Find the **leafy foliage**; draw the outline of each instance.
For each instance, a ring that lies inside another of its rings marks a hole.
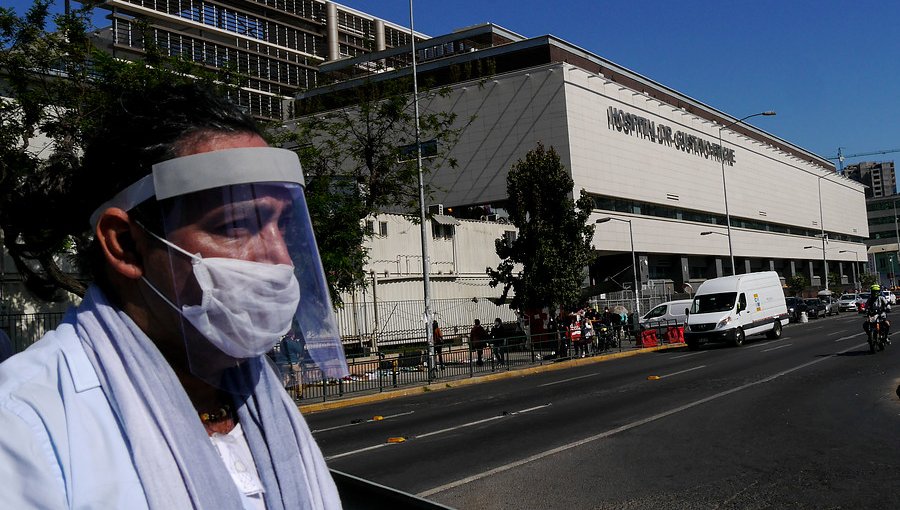
[[[878,278],[877,274],[869,272],[864,272],[859,275],[861,290],[867,290],[873,285],[878,282]]]
[[[786,284],[791,295],[798,296],[804,290],[809,286],[809,281],[807,277],[802,274],[798,273],[791,277],[786,280]]]
[[[332,288],[332,299],[339,304],[339,294],[365,285],[364,263],[368,258],[362,243],[373,233],[366,230],[364,219],[382,211],[412,212],[418,210],[419,191],[416,161],[405,148],[415,147],[415,111],[408,81],[396,80],[391,82],[366,84],[354,90],[355,97],[343,99],[354,106],[318,112],[317,105],[303,105],[307,114],[282,129],[272,130],[272,143],[295,147],[301,158],[307,182],[307,198],[326,273]],[[439,165],[455,168],[458,162],[446,156],[468,123],[458,123],[456,113],[424,110],[419,116],[421,141],[435,140],[438,154],[422,161],[423,175]],[[435,92],[425,92],[419,103],[428,104],[428,97],[447,94],[446,89]]]
[[[591,245],[594,226],[586,223],[592,208],[591,198],[583,194],[576,203],[571,197],[574,182],[562,164],[556,151],[551,146],[548,151],[540,142],[537,147],[516,163],[507,176],[508,204],[507,208],[512,222],[518,229],[517,238],[510,243],[502,237],[494,243],[501,262],[496,269],[487,268],[491,286],[503,285],[502,299],[506,298],[511,288],[515,294],[511,303],[512,308],[570,306],[578,304],[585,268],[592,262],[594,255]]]
[[[828,279],[829,289],[835,290],[836,289],[840,289],[843,285],[841,277],[838,272],[828,272]]]
[[[185,59],[164,58],[151,45],[144,60],[139,62],[122,62],[97,49],[92,40],[93,34],[90,19],[92,9],[89,5],[62,15],[50,16],[51,0],[37,0],[22,17],[9,8],[0,8],[0,223],[4,244],[29,290],[40,299],[53,300],[60,297],[59,288],[82,296],[87,286],[72,268],[65,268],[87,244],[90,237],[85,219],[59,210],[47,211],[47,204],[66,205],[79,200],[70,191],[80,168],[83,147],[107,108],[115,107],[123,91],[134,90],[156,83],[201,79],[210,87],[222,86],[224,91],[234,77],[227,72],[211,74]],[[51,19],[57,30],[50,32],[47,27]]]

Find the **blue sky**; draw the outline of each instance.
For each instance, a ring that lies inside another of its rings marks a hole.
[[[900,148],[900,2],[865,0],[848,1],[826,0],[647,0],[631,2],[599,0],[550,1],[546,0],[417,0],[415,4],[415,30],[434,36],[479,23],[491,22],[528,37],[551,34],[738,118],[765,110],[776,110],[777,116],[750,119],[754,125],[824,157],[833,157],[842,146],[846,155]],[[340,3],[405,26],[410,22],[408,0],[345,0]],[[847,160],[900,160],[900,152]],[[17,10],[30,4],[30,0],[11,0]]]

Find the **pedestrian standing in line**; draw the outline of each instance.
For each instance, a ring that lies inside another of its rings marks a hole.
[[[469,335],[469,340],[470,348],[474,350],[477,356],[476,365],[481,366],[483,365],[483,353],[485,345],[485,340],[488,335],[486,331],[481,324],[479,319],[475,319],[474,324]]]
[[[442,354],[444,340],[442,332],[440,328],[437,320],[432,321],[432,334],[434,345],[436,351],[437,361],[438,367],[442,370],[444,370],[444,364]]]
[[[90,239],[81,267],[93,277],[80,306],[69,310],[57,328],[0,366],[0,507],[14,509],[199,509],[234,510],[337,509],[342,506],[332,475],[304,419],[264,355],[294,326],[308,367],[303,373],[330,381],[346,377],[348,371],[305,200],[303,172],[296,152],[268,146],[252,118],[208,84],[196,82],[185,85],[158,84],[127,90],[95,116],[97,131],[89,137],[77,172],[60,176],[67,191],[46,203],[47,216],[34,223],[46,237]]]
[[[498,364],[502,365],[506,362],[505,349],[506,336],[503,327],[502,321],[498,316],[495,320],[490,332],[494,352],[494,356]]]

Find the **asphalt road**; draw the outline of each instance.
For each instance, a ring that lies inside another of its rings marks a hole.
[[[674,349],[561,370],[308,415],[307,420],[331,467],[454,507],[471,509],[512,508],[900,508],[900,402],[896,393],[900,379],[900,342],[877,354],[869,354],[859,316],[847,313],[787,327],[781,340],[751,337],[743,347],[709,345],[698,351]]]

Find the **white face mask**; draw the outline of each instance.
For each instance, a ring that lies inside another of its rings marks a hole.
[[[150,232],[157,239],[192,259],[192,270],[202,292],[201,304],[197,305],[183,305],[180,309],[142,276],[144,282],[197,329],[208,340],[221,351],[234,358],[242,359],[260,356],[272,348],[279,338],[289,331],[300,300],[299,285],[291,265],[262,263],[230,258],[204,258],[190,253]]]

